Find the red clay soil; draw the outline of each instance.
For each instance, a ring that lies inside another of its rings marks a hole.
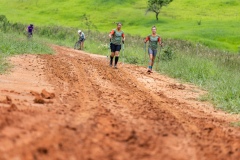
[[[156,73],[146,75],[146,68],[132,65],[120,64],[118,69],[109,68],[106,57],[89,54],[58,46],[52,46],[56,51],[56,55],[25,55],[12,57],[10,61],[14,66],[8,73],[0,76],[0,160],[175,160],[240,160],[240,128],[234,128],[229,124],[240,120],[239,115],[230,115],[214,109],[210,104],[198,100],[200,95],[206,93],[196,87],[188,84],[181,84],[175,80]]]

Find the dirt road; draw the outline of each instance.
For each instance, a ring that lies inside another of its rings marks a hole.
[[[57,46],[52,46],[56,51],[56,55],[26,55],[12,57],[10,61],[14,66],[9,73],[0,76],[0,155],[0,160],[130,160],[170,160],[174,159],[181,160],[235,160],[240,159],[240,128],[229,127],[231,122],[240,121],[239,116],[230,115],[216,110],[209,104],[198,100],[200,95],[205,93],[190,84],[181,84],[171,78],[155,73],[148,75],[145,68],[131,65],[120,65],[118,69],[109,68],[105,57],[88,54]]]

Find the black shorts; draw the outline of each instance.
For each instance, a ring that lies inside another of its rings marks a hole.
[[[110,46],[111,48],[111,52],[114,52],[122,50],[121,49],[121,45],[112,44],[111,42]]]

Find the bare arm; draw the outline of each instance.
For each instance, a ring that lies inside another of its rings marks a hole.
[[[110,40],[111,39],[114,33],[114,30],[112,30],[109,35]]]
[[[149,36],[145,38],[144,42],[145,44],[148,40],[149,42]]]
[[[125,41],[125,34],[123,32],[122,37],[123,38],[122,41]]]
[[[161,47],[162,47],[163,43],[162,44],[162,40],[159,36],[158,42]]]

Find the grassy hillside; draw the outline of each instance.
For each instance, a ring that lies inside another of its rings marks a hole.
[[[0,5],[1,14],[5,14],[11,22],[32,23],[36,25],[59,25],[83,28],[87,28],[83,21],[82,16],[86,13],[94,25],[96,25],[98,30],[102,32],[107,32],[114,27],[113,22],[120,21],[124,23],[124,31],[129,34],[144,36],[149,33],[151,25],[157,25],[159,34],[166,38],[183,39],[195,42],[200,42],[210,47],[224,49],[235,52],[239,52],[240,42],[240,23],[240,0],[206,0],[202,1],[196,0],[174,0],[168,7],[164,7],[157,23],[154,13],[145,14],[147,4],[147,0],[141,0],[137,1],[133,0],[70,0],[13,0],[1,0]]]

